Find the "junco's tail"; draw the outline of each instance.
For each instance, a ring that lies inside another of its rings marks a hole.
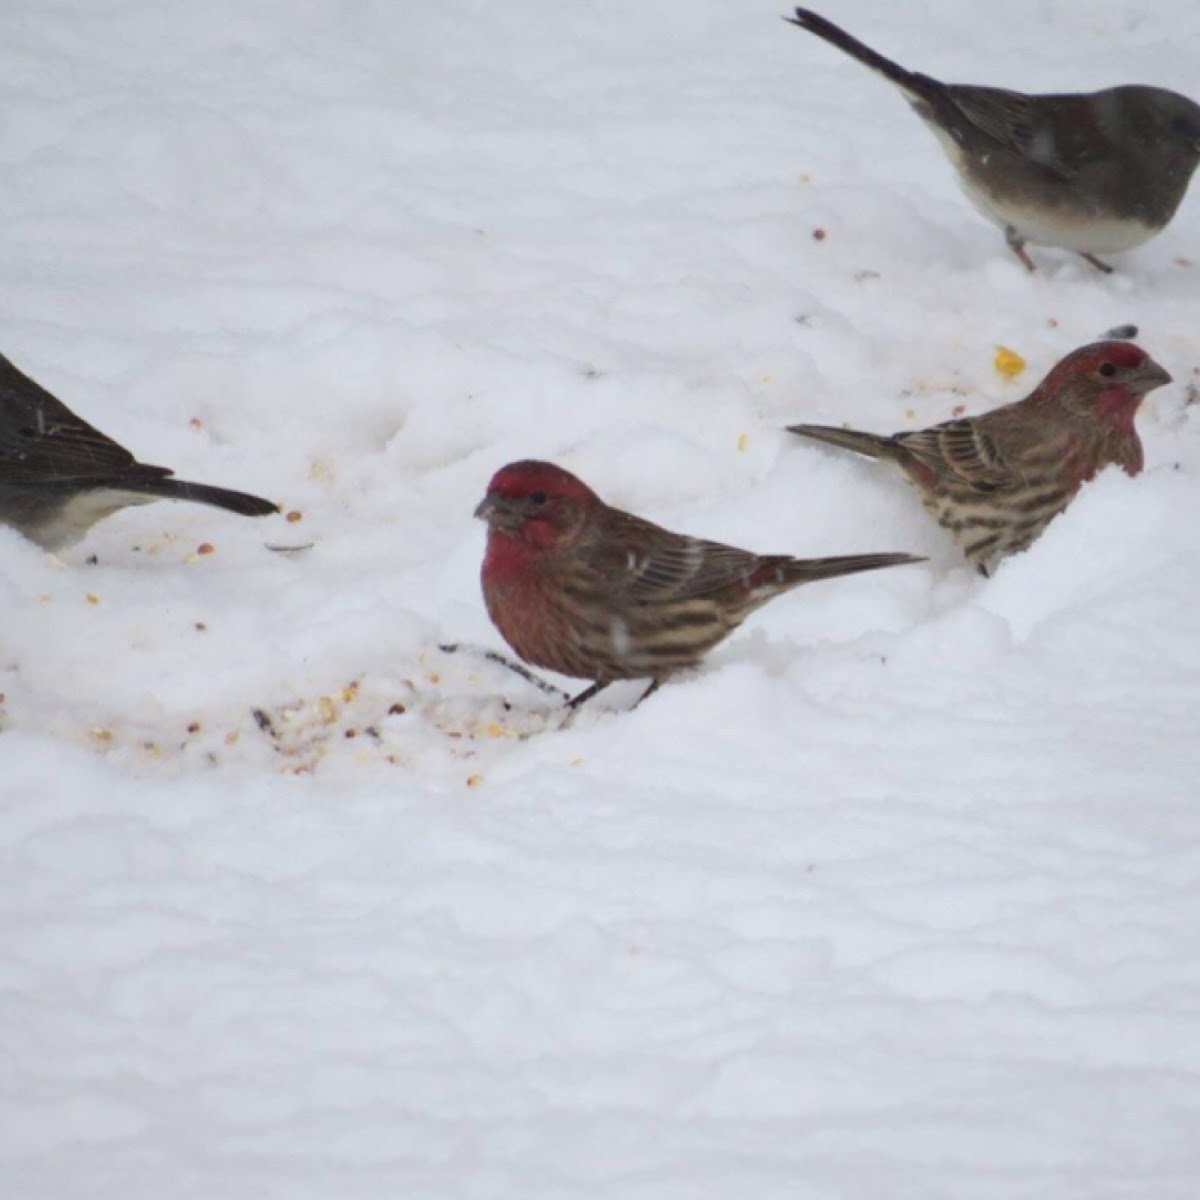
[[[896,460],[899,456],[900,450],[892,437],[841,428],[816,425],[799,424],[786,427],[789,431],[811,439],[853,451],[871,458]]]
[[[783,19],[816,35],[877,72],[902,89],[910,99],[931,103],[936,107],[944,103],[945,85],[927,76],[908,70],[869,47],[832,22],[811,10],[797,7],[794,16]]]
[[[244,516],[264,516],[280,511],[275,503],[260,497],[230,489],[166,477],[134,481],[120,480],[120,489],[154,498],[191,501],[207,504]]]

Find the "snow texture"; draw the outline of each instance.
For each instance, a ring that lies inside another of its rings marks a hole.
[[[265,493],[299,517],[251,521],[192,505],[158,504],[118,514],[57,561],[1,529],[0,1195],[20,1200],[270,1197],[673,1200],[1185,1200],[1200,1192],[1200,413],[1187,405],[1199,363],[1200,197],[1190,196],[1169,231],[1103,278],[1074,256],[1041,249],[1031,277],[963,200],[934,140],[886,83],[781,19],[780,3],[412,0],[13,0],[0,7],[0,349],[90,421],[180,476]],[[774,553],[924,552],[930,564],[812,586],[771,604],[691,674],[629,713],[636,686],[613,687],[565,730],[552,699],[449,641],[499,648],[477,592],[483,530],[470,516],[495,468],[526,455],[554,458],[614,502],[676,528]],[[1017,399],[1064,353],[1125,321],[1177,380],[1144,405],[1145,475],[1104,474],[1036,546],[987,580],[974,576],[902,483],[877,466],[787,436],[789,420],[910,428]],[[1148,81],[1195,93],[1200,10],[1136,0],[843,1],[829,14],[901,61],[943,77],[1051,91]],[[1029,362],[1014,381],[993,369],[997,344]]]

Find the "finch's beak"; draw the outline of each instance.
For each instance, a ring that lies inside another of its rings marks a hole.
[[[513,502],[502,496],[488,495],[480,502],[474,513],[475,517],[486,522],[490,528],[512,531],[520,527],[524,519],[524,514],[515,507]]]
[[[1162,367],[1152,360],[1148,359],[1132,376],[1129,380],[1130,388],[1135,394],[1142,395],[1172,382],[1172,376]]]

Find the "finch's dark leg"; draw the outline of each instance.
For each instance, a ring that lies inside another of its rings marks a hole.
[[[596,682],[572,698],[567,701],[566,706],[570,710],[574,711],[600,692],[600,691],[609,686],[609,682]]]
[[[637,707],[654,693],[660,686],[662,680],[654,679],[645,692],[639,698],[631,708]]]
[[[1080,252],[1080,256],[1097,269],[1106,274],[1110,274],[1114,271],[1113,267],[1097,257],[1087,252]]]
[[[445,653],[469,652],[477,655],[489,661],[505,667],[530,683],[546,694],[567,698],[567,693],[561,689],[539,677],[521,664],[496,651],[481,647],[453,643],[451,644],[440,644],[438,648]]]
[[[1009,225],[1005,229],[1005,235],[1006,243],[1030,273],[1036,272],[1036,265],[1025,250],[1025,241],[1013,226]]]

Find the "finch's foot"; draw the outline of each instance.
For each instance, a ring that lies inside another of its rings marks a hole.
[[[1097,269],[1103,273],[1110,274],[1114,271],[1113,267],[1089,252],[1080,252],[1080,256]]]
[[[605,688],[609,686],[608,682],[596,682],[566,702],[566,707],[573,712]]]
[[[1036,272],[1036,265],[1025,250],[1025,241],[1012,225],[1005,227],[1005,235],[1006,243],[1030,273]]]
[[[596,682],[574,697],[567,701],[565,706],[568,711],[567,716],[563,723],[564,726],[569,723],[581,706],[601,691],[609,686],[609,682]],[[655,679],[631,707],[630,711],[637,707],[659,687],[660,681]]]
[[[470,653],[507,668],[546,694],[566,699],[568,694],[561,689],[541,678],[519,663],[499,652],[487,648],[456,643],[438,645],[442,652],[451,654],[461,652]]]

